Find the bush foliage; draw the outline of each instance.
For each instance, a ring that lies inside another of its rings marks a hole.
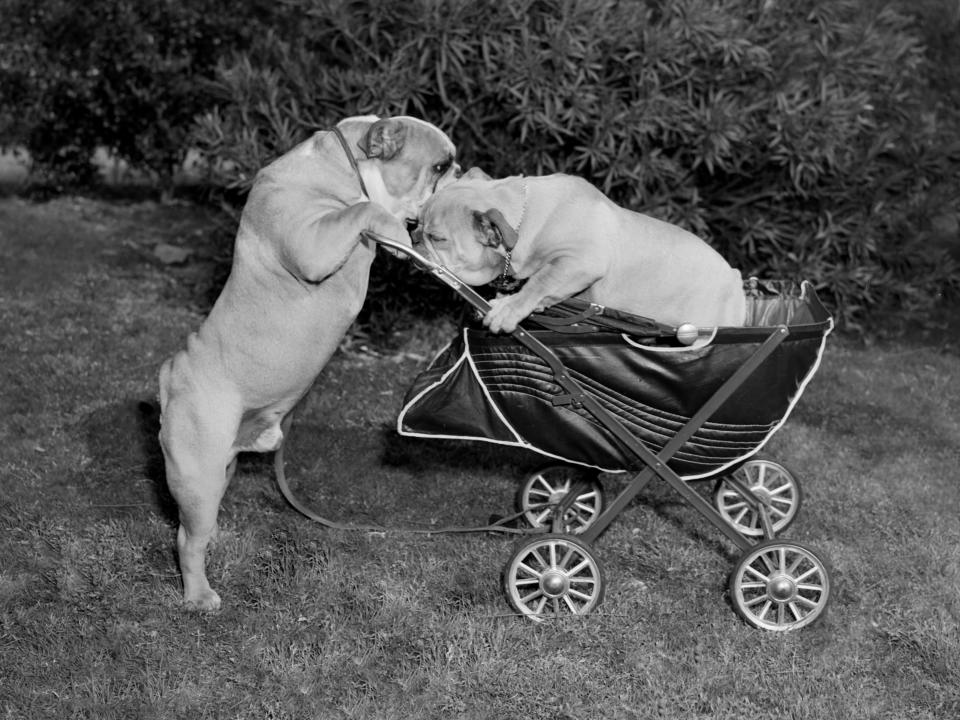
[[[231,53],[221,54],[212,82],[203,84],[208,110],[197,119],[193,140],[210,158],[221,183],[245,190],[257,169],[311,133],[353,113],[412,114],[431,120],[452,134],[464,165],[477,164],[495,176],[565,172],[586,177],[620,204],[683,225],[707,239],[747,275],[811,278],[847,326],[854,326],[876,308],[891,304],[921,311],[957,288],[956,266],[944,250],[931,247],[926,229],[929,217],[946,209],[956,212],[960,150],[957,131],[939,97],[957,99],[955,74],[931,68],[920,37],[942,39],[939,54],[958,60],[944,28],[960,26],[944,0],[900,4],[878,0],[418,0],[399,4],[370,0],[284,0],[271,19],[244,34],[222,13],[218,32],[235,34]],[[374,279],[371,308],[385,313],[389,302],[434,303],[437,296],[400,286],[407,275],[386,263]],[[210,60],[193,54],[195,73]],[[140,134],[121,150],[133,153]]]
[[[244,186],[258,167],[302,138],[305,131],[327,126],[345,113],[413,113],[438,123],[452,134],[466,163],[480,165],[493,175],[564,172],[585,176],[621,204],[683,225],[711,241],[730,261],[752,275],[812,278],[849,326],[870,308],[887,302],[922,307],[956,286],[952,262],[926,245],[920,220],[951,200],[945,193],[956,176],[958,149],[932,119],[921,114],[925,83],[923,50],[910,19],[888,5],[849,0],[685,0],[630,2],[611,0],[524,1],[464,0],[441,3],[293,0],[303,20],[296,36],[269,35],[248,52],[220,65],[217,86],[223,102],[201,121],[199,139],[211,154],[234,163],[230,182]]]
[[[50,183],[73,186],[96,182],[96,170],[91,161],[96,149],[103,148],[142,169],[152,171],[160,182],[168,182],[185,158],[194,116],[209,107],[209,96],[203,81],[212,78],[217,61],[227,52],[245,48],[259,21],[272,18],[265,0],[248,3],[240,16],[226,0],[193,0],[175,3],[168,0],[0,0],[0,135],[0,145],[21,144],[28,148],[36,167]]]

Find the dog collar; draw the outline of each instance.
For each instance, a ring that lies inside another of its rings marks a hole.
[[[504,262],[501,274],[498,281],[501,285],[505,283],[509,282],[509,269],[512,256],[512,250],[507,250],[507,251],[504,257]]]
[[[502,270],[500,275],[494,283],[498,291],[508,293],[514,292],[522,285],[524,281],[510,276],[510,268],[513,250],[516,246],[516,243],[513,248],[506,248]],[[517,242],[519,242],[520,230],[527,210],[528,202],[528,182],[527,178],[523,177],[521,187],[522,202],[520,215],[515,230],[517,234]]]
[[[338,127],[333,127],[332,131],[339,141],[359,182],[362,194],[368,198],[370,197],[367,191],[361,175],[358,164],[355,157],[349,147],[347,141]]]

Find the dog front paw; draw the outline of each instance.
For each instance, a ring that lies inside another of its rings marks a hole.
[[[511,333],[516,329],[518,324],[531,313],[533,308],[529,308],[522,298],[515,294],[496,298],[490,301],[490,309],[484,318],[483,323],[491,331],[497,333]]]
[[[184,605],[187,610],[204,612],[220,610],[221,605],[221,598],[213,589],[208,589],[203,591],[184,596]]]

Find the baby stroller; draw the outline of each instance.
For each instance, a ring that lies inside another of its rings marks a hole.
[[[742,551],[728,580],[734,610],[751,626],[774,631],[794,630],[815,622],[826,609],[832,591],[828,565],[821,553],[779,536],[796,517],[802,498],[798,480],[786,467],[758,453],[784,422],[818,367],[833,322],[808,283],[750,281],[745,282],[748,312],[745,327],[701,329],[688,325],[676,327],[572,299],[531,316],[511,335],[493,334],[469,322],[409,388],[397,421],[398,432],[405,436],[475,440],[525,448],[549,458],[548,464],[526,478],[518,493],[519,515],[529,525],[505,567],[503,584],[512,607],[534,621],[589,613],[602,602],[605,580],[593,543],[649,482],[660,477]],[[372,235],[373,240],[405,254],[461,296],[482,315],[490,308],[485,299],[445,269],[409,247]],[[604,499],[601,473],[630,473],[624,488],[609,504]],[[704,479],[717,482],[712,503],[691,485]]]

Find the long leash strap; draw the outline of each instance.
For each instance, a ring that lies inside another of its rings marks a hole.
[[[331,130],[339,141],[351,165],[357,176],[363,196],[370,197],[362,178],[357,161],[344,136],[339,128],[335,127]]]
[[[327,527],[336,530],[359,531],[384,534],[388,532],[427,535],[461,533],[498,532],[507,534],[524,535],[546,532],[546,528],[515,528],[506,525],[525,513],[520,512],[501,518],[495,522],[484,526],[451,526],[431,529],[402,527],[388,528],[383,526],[342,523],[324,517],[316,513],[297,498],[292,491],[286,477],[284,467],[284,446],[283,443],[274,455],[274,466],[277,483],[281,493],[290,505],[306,517]]]

